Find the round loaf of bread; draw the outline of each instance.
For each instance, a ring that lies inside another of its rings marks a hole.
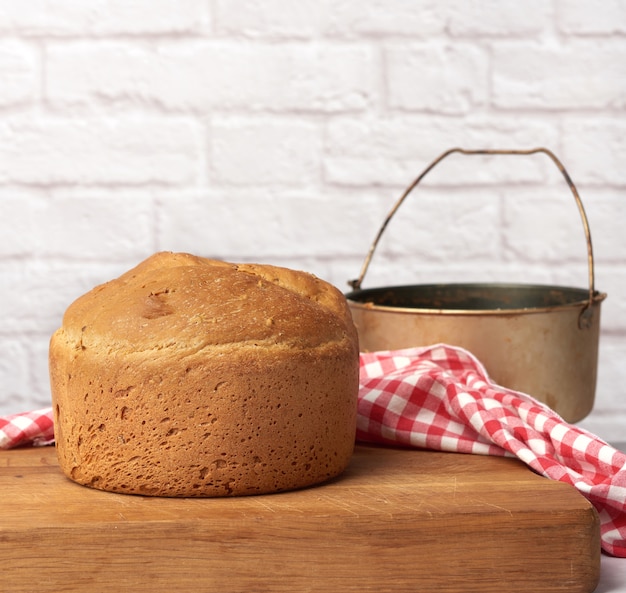
[[[101,490],[157,496],[222,496],[267,493],[301,488],[328,480],[344,471],[352,454],[355,439],[359,365],[358,338],[344,297],[335,287],[309,274],[272,266],[227,263],[186,254],[165,252],[156,254],[118,278],[97,287],[76,300],[65,312],[62,325],[51,338],[49,357],[57,452],[61,469],[72,481]]]

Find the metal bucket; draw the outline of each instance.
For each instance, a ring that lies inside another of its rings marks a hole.
[[[346,295],[359,336],[361,351],[389,350],[444,343],[467,349],[480,360],[493,380],[502,386],[529,394],[551,407],[567,422],[578,422],[592,410],[595,396],[600,326],[600,305],[607,295],[595,290],[593,252],[588,222],[581,199],[567,172],[554,154],[544,148],[525,150],[469,150],[454,148],[445,152],[432,162],[406,190],[390,211],[371,246],[358,279],[349,282],[353,290]],[[452,284],[396,286],[367,289],[360,288],[377,245],[388,223],[404,200],[430,170],[451,153],[472,154],[527,154],[543,153],[549,156],[562,173],[573,194],[581,216],[587,243],[589,287],[584,289],[567,287],[519,284]]]

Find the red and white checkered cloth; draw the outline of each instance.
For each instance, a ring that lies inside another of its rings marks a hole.
[[[542,476],[572,484],[594,505],[600,516],[602,549],[609,554],[626,558],[626,456],[587,431],[567,423],[549,408],[527,395],[498,386],[491,381],[481,363],[465,350],[445,345],[361,354],[361,376],[358,409],[357,441],[406,446],[442,451],[517,457]],[[48,409],[0,418],[0,449],[29,444],[48,444],[53,438],[52,410]]]
[[[361,381],[359,397],[357,439],[361,441],[401,445],[444,451],[517,457],[542,476],[572,484],[595,506],[600,516],[602,549],[613,556],[626,557],[626,455],[584,430],[567,423],[551,409],[529,396],[494,384],[479,361],[465,350],[442,345],[425,348],[361,354]]]
[[[52,408],[45,408],[39,410],[0,417],[0,449],[9,449],[21,446],[40,446],[53,444],[54,440]]]

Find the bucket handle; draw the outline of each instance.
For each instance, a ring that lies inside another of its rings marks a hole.
[[[458,153],[466,155],[529,155],[539,153],[544,153],[551,159],[562,174],[570,189],[576,202],[581,218],[586,239],[587,247],[589,298],[582,311],[579,318],[579,326],[582,328],[591,326],[592,306],[596,300],[601,300],[605,296],[597,294],[594,287],[594,266],[591,236],[588,221],[582,201],[576,188],[571,178],[560,160],[548,149],[541,147],[526,150],[490,149],[469,150],[457,147],[447,150],[430,163],[404,192],[391,209],[379,230],[368,252],[363,264],[358,278],[347,283],[355,290],[359,290],[368,269],[375,250],[388,224],[408,195],[434,167],[446,157],[454,153]]]

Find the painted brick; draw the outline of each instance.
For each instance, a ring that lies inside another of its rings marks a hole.
[[[624,442],[624,435],[623,428],[626,424],[626,413],[622,411],[623,392],[615,387],[626,383],[626,366],[622,363],[626,355],[626,347],[621,339],[614,335],[605,335],[600,338],[599,349],[598,375],[594,408],[592,414],[579,423],[582,427],[592,432],[611,442]]]
[[[622,363],[626,356],[626,348],[623,342],[614,336],[608,335],[601,338],[600,345],[598,380],[596,395],[597,402],[603,409],[618,409],[623,398],[623,392],[615,388],[616,385],[622,385],[626,383],[626,366]],[[622,430],[620,435],[622,442],[624,439],[624,434]],[[622,422],[621,427],[623,428],[624,424]]]
[[[262,110],[275,111],[289,110],[326,112],[360,110],[371,104],[374,94],[374,73],[375,59],[372,51],[366,46],[291,43],[287,45],[239,42],[235,44],[222,42],[172,43],[149,47],[126,43],[82,44],[65,44],[50,48],[47,57],[47,96],[52,103],[61,107],[68,104],[109,101],[158,105],[170,110],[192,110],[202,112],[218,109]]]
[[[0,209],[6,229],[0,236],[0,254],[16,256],[31,255],[48,257],[123,260],[133,255],[137,257],[153,248],[155,242],[153,230],[153,201],[150,195],[128,195],[124,192],[93,192],[76,195],[67,195],[60,192],[53,196],[26,196],[13,193],[0,194]]]
[[[217,183],[231,185],[271,185],[284,186],[307,185],[319,182],[320,172],[320,151],[321,140],[319,130],[315,124],[298,118],[281,119],[275,118],[239,118],[233,117],[220,119],[213,124],[210,131],[211,179]]]
[[[626,42],[620,41],[602,43],[586,41],[574,42],[559,46],[530,45],[518,42],[500,45],[494,49],[493,62],[493,99],[496,106],[503,108],[538,108],[544,110],[591,108],[614,108],[623,109],[626,105],[626,77],[623,72],[626,59]]]
[[[487,97],[487,60],[484,50],[469,44],[447,44],[397,45],[388,48],[385,52],[387,71],[388,104],[391,109],[426,111],[447,114],[459,114],[466,113],[485,104]]]
[[[564,182],[562,187],[549,186],[530,188],[517,188],[509,189],[508,194],[503,200],[503,224],[505,228],[505,248],[509,257],[529,261],[542,261],[551,266],[558,265],[564,262],[582,262],[581,268],[586,270],[587,254],[587,244],[580,215],[573,196]]]
[[[155,241],[154,216],[154,200],[151,194],[142,191],[119,190],[115,191],[79,191],[71,193],[55,191],[36,225],[44,231],[40,234],[46,237],[46,241],[41,243],[41,254],[65,259],[76,258],[116,261],[140,260],[154,250]],[[75,229],[69,238],[67,228]]]
[[[195,182],[200,159],[200,136],[195,125],[185,120],[178,119],[118,117],[95,118],[43,117],[28,117],[4,118],[0,123],[0,183],[47,184],[122,184],[155,183],[174,184]]]
[[[2,191],[0,195],[0,218],[2,231],[0,235],[0,257],[21,257],[33,254],[36,237],[32,223],[31,211],[37,207],[41,200],[40,196],[35,194],[8,192]]]
[[[441,11],[441,3],[434,0],[358,0],[336,0],[328,3],[325,30],[328,35],[352,38],[357,36],[370,37],[390,37],[400,36],[414,38],[443,34],[446,28],[447,16],[446,11]]]
[[[586,210],[592,238],[594,255],[597,261],[606,264],[618,264],[624,261],[624,251],[618,247],[624,242],[624,229],[626,229],[626,202],[623,190],[600,190],[595,187],[589,187],[579,184],[578,189]]]
[[[539,0],[528,0],[522,3],[516,0],[459,0],[451,3],[448,15],[450,32],[454,35],[474,36],[479,35],[503,37],[535,35],[551,27],[552,19],[550,3]]]
[[[604,0],[601,5],[601,9],[591,9],[589,2],[585,0],[557,0],[556,5],[557,24],[560,31],[567,34],[594,35],[603,35],[622,34],[626,33],[626,0]]]
[[[44,335],[42,336],[36,335],[31,337],[26,346],[28,357],[32,391],[26,393],[27,399],[19,407],[15,406],[13,411],[20,412],[29,409],[40,409],[51,405],[51,399],[48,358],[50,335]]]
[[[7,338],[0,335],[0,415],[16,413],[31,409],[32,396],[31,391],[32,387],[30,377],[28,361],[28,353],[23,343],[17,339]]]
[[[409,195],[388,224],[378,247],[381,254],[391,259],[404,259],[413,258],[423,262],[439,262],[443,264],[460,261],[484,260],[497,259],[499,252],[500,209],[497,197],[489,196],[487,192],[473,188],[462,191],[433,190],[425,186],[417,189]],[[382,226],[383,216],[378,223]]]
[[[204,0],[136,0],[132,2],[121,0],[95,0],[84,2],[67,0],[54,2],[46,0],[29,0],[28,7],[12,0],[0,0],[0,32],[17,33],[27,36],[48,36],[139,35],[197,33],[208,29],[209,24],[208,3]]]
[[[2,83],[0,90],[0,107],[13,106],[32,102],[39,93],[39,83],[40,69],[35,49],[24,43],[11,40],[0,40],[0,79]]]
[[[159,194],[159,250],[183,251],[229,261],[238,261],[242,258],[255,256],[262,260],[268,256],[283,253],[288,249],[288,242],[278,219],[276,201],[271,195],[253,189],[243,193],[230,191],[226,192],[202,191],[179,194]]]
[[[0,336],[13,334],[18,337],[30,334],[41,334],[50,335],[60,324],[63,313],[72,301],[98,284],[118,276],[136,263],[134,258],[116,262],[105,260],[97,262],[75,262],[70,260],[63,262],[55,259],[29,258],[20,260],[0,261],[0,276],[4,286],[19,286],[21,290],[16,297],[16,291],[0,291]],[[146,253],[141,259],[150,255]]]
[[[582,0],[487,0],[327,0],[298,2],[237,0],[56,0],[0,1],[0,286],[20,286],[20,291],[0,291],[0,413],[38,407],[49,400],[46,358],[48,340],[69,303],[94,285],[117,276],[157,249],[181,249],[237,261],[258,261],[308,270],[347,291],[347,280],[356,277],[375,234],[392,204],[430,161],[449,148],[550,148],[562,159],[583,197],[592,229],[597,287],[610,295],[603,305],[600,373],[596,407],[588,421],[606,436],[623,432],[626,404],[613,387],[624,383],[626,263],[623,246],[626,131],[623,126],[626,0],[607,0],[600,5]],[[438,165],[404,204],[388,228],[365,279],[365,286],[438,282],[529,282],[584,286],[587,279],[582,232],[562,178],[544,154],[526,158],[453,156]]]
[[[596,288],[608,295],[606,300],[602,305],[602,319],[601,324],[604,331],[614,335],[623,335],[626,331],[626,302],[622,295],[624,295],[626,290],[626,267],[622,264],[609,266],[601,260],[596,262]]]
[[[546,284],[552,283],[551,275],[543,265],[532,266],[509,262],[503,263],[492,258],[483,260],[469,260],[458,253],[443,265],[439,262],[430,262],[416,254],[406,254],[400,257],[392,257],[382,252],[376,255],[367,273],[362,287],[379,287],[403,285],[436,284],[467,282],[485,282],[524,283],[529,281]],[[348,271],[348,278],[357,277],[363,259],[353,262]]]
[[[267,0],[260,2],[253,0],[216,0],[215,5],[215,29],[221,35],[243,35],[249,37],[266,37],[274,39],[295,38],[307,38],[315,36],[320,32],[325,12],[328,8],[328,2],[319,0],[301,0],[297,2],[285,2],[281,0]]]
[[[527,149],[539,145],[556,146],[558,139],[558,123],[529,118],[490,118],[472,117],[465,119],[407,115],[375,119],[357,118],[336,118],[328,124],[325,146],[324,175],[328,183],[357,186],[380,185],[406,187],[428,164],[445,151],[457,145],[468,149],[501,148]],[[458,185],[503,182],[537,182],[543,180],[548,162],[538,157],[521,157],[514,160],[504,157],[487,158],[455,156],[449,157],[444,166],[438,166],[428,177],[429,182],[445,185]]]
[[[243,257],[264,261],[285,256],[305,258],[312,255],[319,258],[340,258],[358,255],[365,252],[362,234],[363,225],[368,221],[375,223],[381,221],[384,213],[381,200],[369,192],[356,194],[331,191],[323,193],[281,190],[254,189],[208,192],[188,192],[183,195],[160,195],[159,223],[160,235],[159,249],[200,253],[220,259],[232,260]]]
[[[626,123],[622,115],[614,117],[600,115],[592,118],[568,118],[564,119],[562,136],[564,161],[572,164],[575,171],[575,178],[580,183],[599,185],[606,184],[621,187],[626,187],[626,169],[623,165],[626,161]]]

